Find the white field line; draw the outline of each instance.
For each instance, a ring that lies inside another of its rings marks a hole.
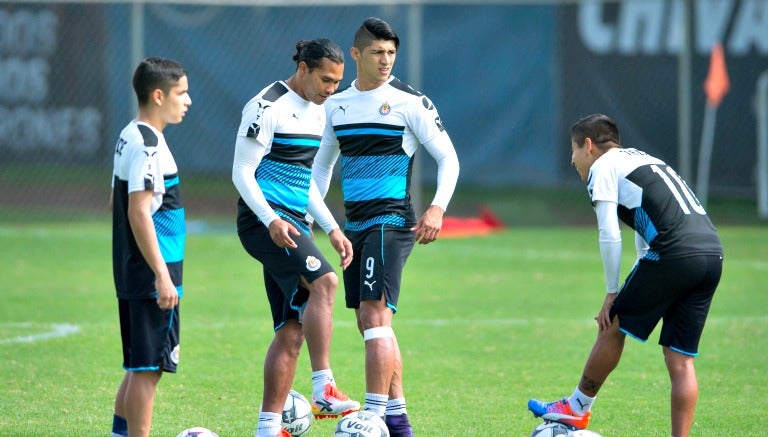
[[[594,320],[587,317],[579,319],[574,318],[566,320],[562,319],[540,318],[504,318],[482,319],[470,319],[466,318],[456,319],[448,319],[398,320],[396,315],[393,322],[393,327],[402,326],[421,326],[434,327],[457,326],[487,326],[491,327],[510,326],[549,325],[555,322],[560,323],[568,323],[576,325],[584,325],[591,326],[597,324]],[[768,323],[768,315],[766,316],[750,316],[746,317],[734,316],[718,317],[720,316],[712,316],[707,318],[707,325],[712,324],[723,324],[737,322],[752,324],[759,324]],[[334,320],[334,327],[356,327],[355,322],[350,320]]]
[[[75,334],[80,331],[80,327],[76,325],[66,323],[62,324],[48,324],[26,323],[0,323],[0,328],[12,328],[27,331],[31,333],[8,338],[0,338],[0,344],[23,343],[29,343],[51,339],[64,337]]]
[[[493,327],[543,325],[550,325],[554,322],[585,326],[591,326],[595,324],[594,320],[587,318],[578,319],[574,318],[568,320],[543,318],[508,318],[474,319],[467,318],[445,319],[399,320],[395,317],[394,326],[419,326],[431,328],[437,328],[449,326],[482,326]],[[80,326],[68,323],[50,324],[25,322],[26,323],[0,323],[0,329],[8,328],[30,332],[25,334],[7,338],[0,338],[0,345],[6,344],[29,343],[64,337],[76,334],[82,330]],[[732,323],[742,323],[760,325],[768,323],[768,315],[764,316],[715,316],[707,318],[707,325],[720,325]],[[232,328],[232,324],[220,323],[187,325],[185,329],[193,331],[204,330],[228,330]],[[356,323],[352,320],[337,320],[333,321],[336,328],[356,328]],[[256,329],[260,322],[248,324]],[[265,317],[264,324],[270,321]]]

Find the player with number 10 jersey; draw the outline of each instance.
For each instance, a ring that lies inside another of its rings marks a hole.
[[[644,257],[655,259],[681,257],[696,254],[722,254],[722,249],[720,241],[713,225],[692,191],[673,169],[661,160],[634,148],[615,148],[608,151],[592,165],[587,186],[593,205],[599,201],[616,202],[618,218],[635,230],[649,246]]]

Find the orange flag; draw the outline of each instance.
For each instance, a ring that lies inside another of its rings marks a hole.
[[[729,80],[725,62],[725,58],[722,44],[718,43],[713,46],[711,56],[709,70],[708,74],[704,83],[704,90],[706,94],[707,103],[712,106],[718,106],[730,88]]]

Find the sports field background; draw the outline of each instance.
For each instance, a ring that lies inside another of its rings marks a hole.
[[[448,239],[416,248],[404,273],[404,289],[395,325],[405,360],[405,381],[409,410],[418,436],[527,436],[537,423],[525,409],[528,397],[556,399],[572,392],[596,333],[593,317],[603,301],[603,280],[594,217],[584,187],[569,164],[568,128],[573,119],[600,111],[617,118],[625,145],[639,147],[671,163],[682,176],[691,171],[679,166],[680,94],[690,91],[692,161],[695,165],[704,116],[704,90],[712,41],[723,41],[732,87],[717,111],[708,211],[722,234],[726,254],[725,269],[697,360],[701,389],[693,436],[762,436],[768,387],[768,283],[768,226],[758,218],[755,202],[755,81],[765,69],[768,52],[759,1],[721,2],[719,13],[695,13],[689,83],[681,84],[678,46],[680,2],[629,0],[422,2],[360,4],[331,0],[322,5],[256,6],[235,1],[193,4],[153,2],[30,2],[11,0],[0,3],[0,277],[0,436],[96,436],[109,434],[113,397],[122,374],[119,332],[110,261],[109,185],[114,138],[135,112],[129,78],[138,60],[148,54],[180,59],[190,72],[193,105],[186,121],[165,131],[180,167],[189,228],[182,310],[182,360],[179,374],[165,376],[158,391],[153,435],[164,437],[195,425],[210,427],[224,437],[253,435],[260,400],[262,358],[273,335],[259,266],[244,253],[234,232],[236,193],[229,179],[234,136],[243,104],[269,81],[290,76],[295,40],[326,36],[349,48],[353,31],[366,16],[380,16],[394,24],[403,41],[394,74],[428,94],[438,108],[462,161],[462,175],[448,215],[472,219],[485,207],[507,225],[505,230],[490,235]],[[605,436],[668,436],[668,383],[655,333],[646,345],[629,340],[622,363],[599,394],[591,428]],[[355,398],[364,397],[362,344],[351,312],[337,299],[332,363],[339,384]],[[310,384],[306,353],[302,355],[295,388],[308,396]],[[420,182],[434,182],[435,165],[419,157]],[[631,238],[625,228],[624,275],[633,261]],[[316,423],[309,436],[330,436],[333,421]],[[337,190],[327,198],[340,222],[342,204]],[[348,59],[344,85],[354,76],[354,63]],[[330,257],[333,253],[321,231],[316,236]],[[427,185],[419,202],[423,209],[433,190]],[[696,8],[713,2],[688,2]]]
[[[416,248],[405,270],[403,294],[395,324],[404,357],[408,410],[420,436],[527,436],[537,423],[525,408],[528,397],[555,399],[571,393],[596,332],[593,317],[603,300],[603,279],[593,215],[582,189],[557,192],[518,190],[456,193],[456,210],[470,215],[478,203],[489,205],[509,227],[505,231],[485,236],[443,240]],[[57,211],[43,215],[0,207],[0,288],[3,298],[0,319],[0,436],[75,436],[108,435],[114,394],[121,377],[119,330],[111,275],[109,223],[106,212],[96,210],[76,219]],[[270,317],[263,290],[260,267],[240,248],[229,213],[215,215],[195,207],[188,210],[190,230],[185,267],[185,296],[182,303],[182,358],[179,374],[164,376],[158,391],[152,435],[171,436],[189,426],[207,426],[223,436],[252,436],[260,401],[262,357],[272,337]],[[697,359],[700,395],[693,436],[763,436],[762,418],[767,389],[768,303],[765,292],[768,267],[768,229],[755,220],[750,203],[718,200],[710,208],[723,237],[726,255],[725,269]],[[656,331],[646,345],[629,340],[620,366],[605,385],[594,408],[591,429],[605,436],[668,436],[668,382]],[[332,364],[339,384],[355,398],[364,397],[362,344],[351,313],[338,298],[336,306]],[[306,350],[303,354],[294,387],[308,396],[311,385]],[[316,422],[310,436],[331,436],[334,421]],[[624,274],[632,261],[632,241],[625,228]],[[194,176],[186,179],[191,204],[197,204]],[[317,240],[330,257],[332,250],[321,232]],[[229,185],[222,182],[220,195],[231,196]]]

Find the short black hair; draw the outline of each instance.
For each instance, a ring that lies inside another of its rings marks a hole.
[[[369,17],[364,21],[355,34],[354,41],[354,46],[361,51],[366,47],[372,44],[373,41],[380,40],[393,41],[397,50],[399,47],[399,38],[397,34],[387,22],[377,17]]]
[[[586,138],[590,138],[595,145],[600,148],[610,142],[620,146],[620,135],[618,126],[611,118],[603,114],[593,114],[582,118],[575,122],[571,129],[571,139],[581,148]]]
[[[187,76],[187,72],[181,64],[174,60],[158,57],[149,57],[142,60],[137,67],[132,78],[132,83],[139,105],[142,106],[148,103],[152,92],[157,89],[161,89],[164,93],[168,93],[172,87],[176,86],[182,77]]]
[[[319,38],[312,40],[299,40],[296,44],[296,53],[293,58],[297,65],[301,62],[305,62],[310,72],[319,66],[324,57],[335,63],[340,64],[344,64],[344,56],[340,47],[333,41],[323,38]]]

